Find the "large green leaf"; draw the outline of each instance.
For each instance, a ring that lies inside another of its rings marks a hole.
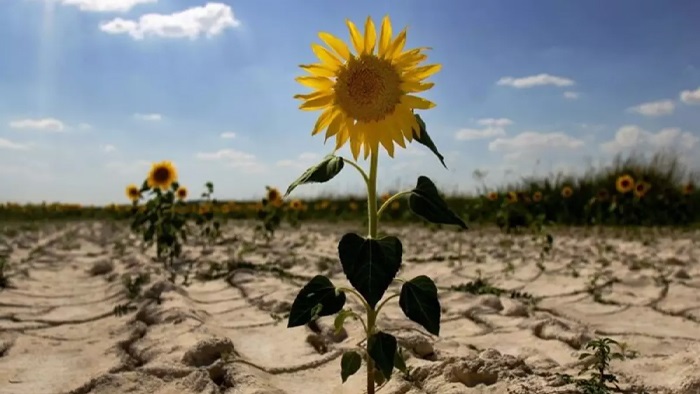
[[[402,244],[398,238],[390,236],[378,239],[366,239],[354,233],[347,233],[341,239],[338,246],[340,261],[346,276],[354,288],[363,296],[370,306],[374,308],[386,291],[398,272],[401,264],[402,252]]]
[[[399,304],[405,315],[411,320],[423,326],[429,332],[435,335],[439,335],[441,310],[438,295],[437,288],[432,279],[424,275],[420,275],[404,283],[402,287],[399,300]]]
[[[317,317],[332,315],[340,311],[343,307],[347,298],[343,292],[336,292],[336,288],[328,278],[321,275],[317,275],[308,282],[299,292],[291,308],[288,321],[288,328],[304,325]]]
[[[413,136],[415,141],[429,148],[438,158],[444,167],[447,169],[443,154],[440,154],[436,146],[429,135],[426,128],[426,124],[418,114],[414,114],[415,117],[419,125],[419,132],[413,129]]]
[[[341,361],[341,379],[344,384],[348,378],[356,373],[360,369],[362,361],[361,355],[354,351],[350,351],[343,354]]]
[[[397,341],[395,337],[389,334],[380,331],[371,336],[368,340],[368,354],[375,362],[377,367],[382,373],[385,379],[389,380],[391,376],[394,367],[395,355],[397,351]]]
[[[465,222],[454,213],[440,195],[434,183],[428,178],[424,176],[420,176],[417,181],[417,185],[411,192],[409,199],[409,207],[414,213],[430,222],[438,224],[444,224],[457,225],[465,229],[468,228]]]
[[[327,155],[321,162],[314,166],[309,168],[296,180],[289,186],[285,194],[285,197],[291,193],[297,186],[309,183],[323,183],[328,181],[335,177],[344,168],[344,160],[340,157],[333,155]]]

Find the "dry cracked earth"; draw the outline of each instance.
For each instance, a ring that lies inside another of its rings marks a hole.
[[[317,325],[287,329],[284,317],[299,289],[316,273],[328,274],[335,284],[347,284],[337,259],[337,243],[343,232],[361,230],[350,225],[306,224],[300,229],[283,228],[269,245],[255,239],[252,224],[232,223],[225,228],[223,241],[209,249],[194,244],[186,249],[187,264],[205,271],[211,262],[238,267],[207,280],[193,279],[186,287],[179,276],[174,286],[155,272],[145,290],[147,294],[160,294],[160,304],[151,298],[138,302],[136,310],[117,318],[112,309],[127,299],[120,275],[158,267],[125,226],[110,223],[90,222],[50,225],[0,237],[0,254],[9,255],[10,287],[0,291],[0,394],[68,393],[73,394],[174,394],[203,393],[250,394],[363,393],[363,369],[341,386],[340,355],[362,341],[360,322],[349,321],[340,335],[333,334],[333,317],[320,318]],[[508,236],[491,229],[477,229],[462,233],[419,226],[384,227],[404,242],[404,265],[399,276],[407,278],[426,273],[438,283],[443,313],[440,338],[429,334],[405,318],[395,301],[385,308],[379,323],[381,329],[398,337],[408,356],[409,376],[397,372],[378,392],[384,394],[528,393],[539,394],[578,392],[573,384],[565,384],[559,373],[575,375],[590,359],[578,360],[586,342],[597,337],[609,337],[627,345],[630,358],[611,363],[611,369],[627,392],[700,394],[700,232],[556,229],[553,252],[543,259],[544,272],[538,267],[540,247],[525,235]],[[449,289],[481,277],[494,287],[533,295],[532,299]]]

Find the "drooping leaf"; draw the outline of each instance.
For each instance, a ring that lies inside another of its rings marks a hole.
[[[296,180],[289,186],[285,194],[285,197],[289,195],[297,186],[309,183],[324,183],[330,180],[340,173],[344,166],[344,160],[340,157],[333,155],[327,155],[321,162],[314,166],[309,168]]]
[[[336,292],[336,288],[326,276],[318,275],[313,278],[301,289],[293,303],[290,312],[288,320],[288,328],[304,325],[309,322],[315,317],[328,316],[339,312],[344,306],[346,299],[345,294],[341,292]]]
[[[441,310],[438,295],[437,288],[432,279],[424,275],[420,275],[404,283],[402,287],[399,300],[399,304],[405,315],[411,320],[423,326],[429,332],[435,335],[439,335]]]
[[[397,347],[397,350],[394,357],[394,364],[395,368],[404,373],[407,373],[408,370],[405,361],[404,357],[401,351],[401,348]]]
[[[409,207],[414,213],[430,222],[438,224],[444,224],[457,225],[465,229],[468,228],[465,222],[450,209],[447,204],[440,195],[434,183],[428,178],[424,176],[419,176],[416,187],[412,190],[409,199]]]
[[[415,129],[413,132],[413,136],[415,141],[425,146],[431,150],[438,158],[444,167],[447,169],[443,154],[440,154],[436,146],[429,135],[426,128],[426,124],[418,114],[414,114],[415,117],[418,123],[420,130],[419,134]]]
[[[354,314],[355,313],[348,309],[343,309],[337,314],[335,319],[334,320],[334,328],[336,335],[340,333],[344,326],[344,323],[347,318],[354,315]]]
[[[362,363],[362,359],[361,355],[354,351],[350,351],[343,354],[341,361],[341,378],[343,383],[345,383],[349,377],[355,374],[360,368]]]
[[[340,260],[345,274],[352,285],[365,299],[371,307],[375,307],[397,274],[401,264],[402,252],[402,244],[398,238],[390,236],[378,239],[366,239],[354,233],[347,233],[341,239],[338,246]]]
[[[377,368],[381,371],[383,376],[388,380],[390,379],[394,365],[395,355],[397,351],[397,341],[395,337],[389,334],[380,331],[371,336],[368,341],[368,355],[375,361]]]

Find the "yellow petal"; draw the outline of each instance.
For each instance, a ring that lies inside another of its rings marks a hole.
[[[342,64],[342,62],[326,48],[318,44],[311,44],[313,51],[319,59],[324,64],[333,71],[336,71]]]
[[[378,53],[380,57],[384,57],[385,54],[391,43],[392,30],[392,26],[388,15],[383,18],[381,28],[380,34],[379,43]]]
[[[352,43],[355,50],[357,54],[363,53],[364,46],[363,43],[363,38],[353,22],[349,20],[346,20],[346,24],[349,30]]]
[[[336,83],[330,79],[326,77],[306,76],[301,76],[294,79],[297,81],[297,82],[305,86],[315,89],[332,89]]]
[[[327,109],[319,116],[312,132],[312,135],[315,135],[325,128],[331,123],[335,116],[337,116],[337,111],[332,107]]]
[[[343,129],[337,134],[336,139],[336,146],[335,150],[339,149],[346,143],[350,136],[348,131],[346,127],[345,129]]]
[[[349,49],[345,43],[340,39],[329,33],[324,32],[320,32],[319,37],[322,41],[336,52],[343,60],[347,61],[350,57],[350,53]]]
[[[362,140],[356,136],[355,137],[350,139],[350,146],[352,154],[354,159],[357,160],[360,153],[360,149],[362,144]]]
[[[314,96],[314,94],[308,95],[305,102],[298,107],[302,110],[316,110],[321,109],[333,103],[334,98],[334,94],[330,91],[322,91],[315,93],[320,93]],[[302,97],[296,97],[299,96],[305,96],[303,95],[296,95],[295,98],[304,98]]]
[[[410,81],[406,81],[401,83],[400,88],[403,92],[409,93],[413,93],[425,91],[431,89],[434,85],[434,83],[425,83]]]
[[[402,75],[404,80],[422,80],[438,72],[442,68],[441,64],[432,64],[434,65],[429,65],[415,68],[408,71]]]
[[[333,119],[330,123],[327,130],[325,138],[325,142],[326,141],[331,137],[337,134],[341,129],[341,125],[343,124],[344,118],[341,113],[339,115],[334,118]]]
[[[373,20],[368,16],[366,20],[365,26],[364,45],[364,53],[368,54],[372,54],[374,50],[376,43],[377,39],[376,30]]]
[[[404,47],[406,42],[406,37],[407,33],[406,29],[403,29],[396,38],[391,44],[386,54],[386,58],[392,59],[402,53]]]
[[[430,101],[417,96],[409,95],[405,95],[401,97],[401,103],[404,104],[410,108],[415,109],[419,109],[426,110],[435,107],[435,104]]]
[[[310,64],[308,65],[300,65],[299,67],[305,70],[311,74],[316,76],[325,77],[335,77],[336,73],[330,68],[324,64]]]

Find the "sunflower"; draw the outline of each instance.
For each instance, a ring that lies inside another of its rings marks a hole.
[[[273,187],[267,187],[267,191],[266,198],[268,202],[274,206],[280,206],[282,203],[282,196],[279,190]]]
[[[685,195],[689,195],[693,193],[695,189],[693,183],[687,183],[689,184],[684,185],[682,189],[683,194]]]
[[[290,208],[295,211],[297,211],[301,210],[303,204],[302,204],[301,200],[297,200],[299,199],[295,200],[292,200],[290,203]]]
[[[141,196],[140,190],[139,189],[136,185],[132,184],[126,187],[126,195],[130,200],[135,201],[139,200]]]
[[[150,188],[160,188],[161,190],[165,190],[169,189],[173,182],[177,181],[177,171],[173,164],[169,161],[164,161],[152,164],[152,166],[148,176],[147,183]]]
[[[186,199],[188,194],[188,190],[186,187],[182,186],[181,186],[177,189],[176,194],[177,198],[180,200],[184,200]]]
[[[380,198],[382,203],[384,203],[390,199],[392,195],[391,193],[385,193],[380,196]]]
[[[510,203],[514,203],[518,201],[518,197],[517,192],[511,191],[512,192],[508,192],[506,196],[506,201]]]
[[[573,190],[570,186],[566,186],[562,188],[561,193],[562,197],[567,199],[571,197],[573,194]]]
[[[359,207],[358,203],[351,201],[349,204],[349,209],[352,211],[356,211],[360,208]]]
[[[640,182],[635,185],[634,192],[635,196],[639,197],[640,198],[647,194],[651,187],[650,183],[644,182]]]
[[[394,201],[393,203],[392,201],[391,207],[390,205],[391,210],[396,211],[400,209],[401,205],[399,201]]]
[[[499,197],[497,192],[489,192],[486,196],[487,199],[491,201],[496,201],[498,198]]]
[[[596,195],[596,200],[600,202],[604,202],[608,200],[609,198],[609,193],[607,189],[602,189],[598,191]]]
[[[634,179],[629,175],[625,174],[617,178],[616,183],[616,188],[619,193],[627,193],[633,190],[634,188]]]
[[[535,191],[532,196],[532,200],[537,203],[538,202],[542,201],[542,197],[543,197],[541,192],[539,191]]]
[[[392,27],[389,17],[384,16],[378,35],[372,18],[367,18],[363,36],[352,21],[346,20],[355,53],[340,39],[326,32],[319,33],[319,37],[330,49],[318,44],[312,44],[312,50],[319,59],[320,63],[299,66],[310,74],[296,78],[297,82],[315,90],[309,94],[300,94],[293,97],[304,101],[300,106],[301,110],[323,110],[312,131],[312,136],[326,129],[326,139],[335,136],[337,150],[348,141],[353,155],[357,159],[363,146],[365,159],[372,152],[377,152],[380,143],[392,158],[394,153],[394,142],[405,149],[405,140],[411,141],[421,130],[413,113],[415,109],[426,110],[435,107],[434,103],[411,94],[426,91],[435,84],[423,81],[440,70],[442,66],[438,64],[418,66],[428,57],[423,53],[426,47],[404,50],[407,32],[405,28],[392,41]]]

